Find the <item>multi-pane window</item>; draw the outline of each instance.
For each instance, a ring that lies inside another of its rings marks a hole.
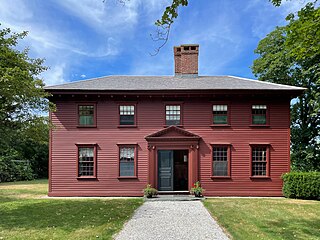
[[[229,176],[229,160],[230,162],[228,150],[230,148],[227,146],[213,146],[212,150],[213,158],[213,176]]]
[[[181,106],[179,105],[166,105],[166,125],[181,125]]]
[[[95,176],[95,160],[94,147],[78,147],[78,175],[79,177],[86,176]]]
[[[120,125],[134,125],[135,123],[135,106],[133,105],[121,105],[119,110],[120,112]]]
[[[228,124],[228,106],[226,105],[213,105],[213,124]]]
[[[125,176],[135,176],[135,147],[127,147],[122,146],[124,147],[120,147],[120,177]]]
[[[94,113],[94,109],[95,109],[94,105],[79,105],[78,108],[79,121],[79,125],[84,126],[93,126],[94,124],[95,118]]]
[[[260,124],[262,125],[267,124],[267,106],[265,105],[252,105],[252,124]]]
[[[254,146],[256,147],[252,147],[252,176],[266,176],[267,174],[267,163],[268,159],[267,152],[267,147],[263,146]]]

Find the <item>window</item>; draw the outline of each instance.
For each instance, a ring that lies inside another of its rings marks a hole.
[[[89,105],[78,105],[78,122],[79,126],[95,126],[95,105],[93,104]]]
[[[96,175],[96,147],[92,145],[88,146],[78,146],[78,177],[95,177]]]
[[[230,176],[230,146],[224,145],[214,145],[216,146],[212,146],[212,158],[213,162],[212,169],[212,176],[217,177],[226,177]]]
[[[135,125],[135,106],[133,105],[120,105],[119,107],[120,121],[120,125]]]
[[[267,123],[267,106],[265,105],[252,105],[252,124],[262,125],[266,125]]]
[[[252,169],[252,176],[268,176],[269,174],[268,168],[269,154],[269,148],[266,146],[253,146],[251,147]]]
[[[166,125],[170,126],[171,125],[181,125],[181,106],[179,105],[166,105]]]
[[[135,167],[136,161],[136,150],[135,146],[120,146],[119,150],[120,154],[119,153],[120,162],[119,173],[120,177],[132,177],[136,176],[136,171]]]
[[[226,105],[213,105],[213,124],[228,124],[228,106]]]

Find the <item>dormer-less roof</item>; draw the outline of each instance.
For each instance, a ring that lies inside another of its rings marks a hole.
[[[250,79],[248,79],[232,76],[199,76],[191,77],[169,76],[107,76],[103,77],[78,81],[52,86],[45,87],[46,90],[50,92],[59,91],[131,91],[159,91],[182,90],[272,90],[276,91],[281,90],[283,91],[302,92],[304,88],[286,85],[272,83]]]

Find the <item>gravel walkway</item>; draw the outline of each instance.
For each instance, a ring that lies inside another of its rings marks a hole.
[[[208,212],[200,201],[147,201],[138,209],[131,220],[127,223],[122,231],[116,236],[115,240],[128,240],[133,239],[137,240],[144,239],[142,240],[154,239],[152,240],[183,239],[185,240],[190,239],[194,240],[199,239],[203,240],[208,239],[225,240],[229,239]]]

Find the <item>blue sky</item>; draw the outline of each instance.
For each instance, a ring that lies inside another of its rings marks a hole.
[[[51,85],[109,75],[172,75],[174,71],[173,66],[173,46],[188,43],[200,43],[199,66],[199,75],[232,75],[249,78],[253,78],[250,68],[255,57],[254,50],[257,46],[258,42],[277,26],[286,24],[285,17],[291,12],[295,12],[307,2],[302,0],[294,0],[286,2],[280,7],[276,8],[267,0],[189,0],[189,7],[179,8],[179,17],[173,25],[168,43],[156,57],[149,56],[159,44],[151,40],[150,34],[154,34],[156,30],[154,23],[161,15],[165,7],[170,4],[170,0],[130,0],[124,5],[115,0],[56,0],[49,1],[35,0],[0,0],[0,28],[9,27],[14,31],[19,32],[25,30],[29,31],[28,37],[20,43],[19,48],[29,47],[31,57],[46,58],[45,65],[51,68],[42,75],[47,85]]]

